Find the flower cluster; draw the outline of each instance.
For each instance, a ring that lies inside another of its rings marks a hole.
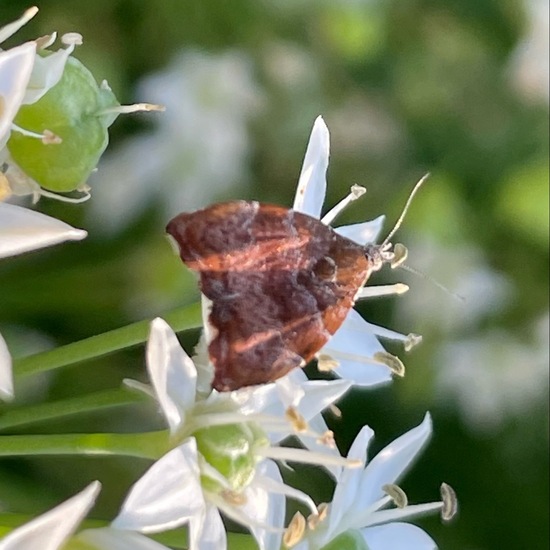
[[[367,322],[352,310],[344,323],[317,356],[319,367],[337,374],[332,380],[309,380],[300,369],[273,383],[220,393],[209,388],[212,367],[205,349],[210,334],[207,323],[193,359],[184,351],[170,325],[158,317],[151,324],[145,355],[150,385],[127,379],[126,386],[150,396],[157,404],[167,427],[159,435],[153,464],[130,489],[116,517],[109,525],[75,532],[101,490],[97,481],[55,508],[11,531],[0,542],[0,550],[44,547],[53,550],[63,548],[160,550],[167,547],[147,536],[186,525],[190,550],[216,550],[226,548],[229,539],[221,515],[247,528],[261,550],[296,547],[302,550],[334,549],[435,548],[435,543],[422,529],[402,521],[438,510],[446,521],[456,511],[456,499],[451,488],[443,483],[439,502],[410,505],[403,490],[396,484],[431,436],[431,418],[427,413],[422,423],[388,445],[369,462],[366,454],[374,433],[367,425],[360,431],[346,456],[341,455],[321,414],[353,386],[367,387],[389,382],[394,374],[404,375],[402,362],[383,348],[378,337],[401,341],[407,350],[420,339],[415,335],[403,335]],[[56,40],[55,34],[0,53],[0,89],[4,106],[0,116],[0,153],[4,167],[0,181],[3,198],[23,194],[52,196],[53,192],[89,192],[84,183],[107,143],[106,128],[122,110],[106,83],[98,87],[86,68],[70,56],[81,37],[71,34],[62,38],[66,47],[54,52],[46,51]],[[68,240],[83,239],[87,233],[23,207],[0,202],[0,259]],[[294,209],[319,219],[325,195],[330,133],[320,116],[314,124],[298,185]],[[290,461],[321,466],[336,484],[331,504],[316,504],[308,494],[285,483],[279,467]],[[373,221],[334,229],[362,246],[374,242],[382,226],[382,217]],[[13,399],[11,357],[0,335],[0,398]],[[358,299],[404,292],[405,284],[360,289]],[[355,185],[349,195],[320,220],[330,224],[348,203],[360,197],[365,190]],[[0,42],[12,34],[37,13],[33,7],[17,21],[0,30]],[[286,498],[296,500],[308,517],[299,512],[286,524]],[[283,445],[291,435],[301,443],[299,448]],[[73,133],[75,123],[87,142],[81,143]],[[75,162],[70,150],[82,152],[82,162]]]

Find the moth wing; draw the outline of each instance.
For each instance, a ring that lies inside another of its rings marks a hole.
[[[368,263],[360,246],[337,234],[318,220],[282,207],[242,201],[218,204],[192,214],[181,214],[169,223],[167,230],[178,242],[182,259],[189,267],[200,273],[201,291],[213,302],[209,320],[215,331],[208,352],[215,367],[214,388],[224,391],[275,380],[296,367],[303,366],[326,342],[342,323],[368,273]]]

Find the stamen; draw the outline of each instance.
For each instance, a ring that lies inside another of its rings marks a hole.
[[[225,489],[220,492],[220,495],[225,501],[234,506],[242,506],[247,503],[247,499],[245,494],[234,491],[227,489]]]
[[[451,521],[456,515],[458,511],[458,500],[456,494],[454,490],[451,486],[446,483],[442,483],[440,489],[440,493],[442,498],[443,504],[441,511],[441,515],[442,521],[447,522]]]
[[[389,496],[391,497],[397,507],[402,509],[406,507],[408,503],[408,499],[406,493],[398,485],[394,484],[386,484],[382,486],[382,490]]]
[[[308,430],[308,426],[307,422],[303,416],[299,412],[295,407],[291,406],[286,409],[285,413],[285,417],[291,424],[294,430],[299,433],[302,433]]]
[[[310,514],[307,519],[307,525],[310,530],[315,530],[321,522],[325,520],[328,514],[329,507],[327,503],[322,503],[318,505],[317,514]]]
[[[356,296],[356,300],[360,299],[384,296],[391,295],[400,295],[405,293],[409,290],[409,286],[405,284],[401,283],[390,285],[385,285],[362,287],[358,292]]]
[[[126,105],[120,105],[115,107],[107,108],[102,110],[97,113],[98,115],[113,114],[127,114],[136,112],[165,111],[165,106],[161,105],[146,103],[136,103],[138,104]]]
[[[385,352],[376,352],[373,357],[376,361],[385,365],[397,376],[402,377],[405,375],[405,367],[399,358],[389,353],[384,351]]]
[[[91,194],[85,191],[84,196],[75,198],[73,197],[68,197],[44,190],[40,188],[39,195],[42,196],[57,200],[61,202],[72,203],[81,203],[85,202],[91,198]]]
[[[321,220],[325,225],[330,225],[339,214],[352,202],[356,200],[365,194],[366,190],[364,187],[357,185],[353,185],[350,189],[350,193],[326,214]]]
[[[409,334],[408,334],[404,344],[404,348],[406,352],[407,352],[411,351],[414,347],[422,342],[422,336],[417,334],[411,333]]]
[[[317,443],[323,445],[327,446],[329,448],[336,448],[336,446],[334,436],[334,432],[330,430],[327,430],[321,437],[317,439]]]
[[[283,543],[286,548],[290,548],[296,545],[302,539],[306,529],[306,521],[304,517],[300,512],[296,512],[289,524],[284,534],[283,539]]]
[[[390,263],[391,269],[394,269],[402,265],[406,260],[408,256],[408,249],[404,245],[400,243],[396,243],[393,249],[393,258]]]
[[[363,466],[362,460],[344,458],[344,457],[310,451],[309,450],[283,447],[262,447],[257,449],[256,454],[267,458],[271,458],[275,460],[286,460],[294,462],[298,462],[308,464],[315,464],[329,466],[339,466],[351,468],[355,468]]]
[[[331,356],[327,354],[320,354],[317,358],[317,369],[321,372],[331,372],[339,367],[339,362]]]
[[[1,28],[0,29],[0,43],[4,42],[8,38],[14,34],[35,16],[39,10],[37,6],[32,7],[27,9],[19,19]]]
[[[62,139],[54,134],[48,130],[44,130],[41,134],[27,130],[16,125],[17,124],[12,123],[11,126],[12,130],[16,131],[24,136],[39,139],[45,144],[58,144],[62,142]]]

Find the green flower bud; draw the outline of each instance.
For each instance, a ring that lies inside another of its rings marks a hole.
[[[15,161],[25,173],[47,190],[59,192],[70,192],[84,184],[97,163],[108,143],[108,134],[107,129],[117,116],[112,109],[120,106],[109,87],[98,86],[93,76],[85,66],[75,58],[69,57],[60,81],[35,103],[22,106],[14,120],[15,124],[24,130],[40,134],[51,132],[56,137],[52,140],[41,140],[16,131],[12,132],[7,146]]]
[[[334,538],[320,550],[369,550],[368,546],[359,530],[349,530]]]
[[[258,447],[270,444],[264,432],[257,426],[252,423],[244,423],[210,427],[198,430],[193,434],[196,440],[198,450],[209,465],[216,469],[229,482],[231,490],[238,492],[242,490],[251,482],[258,462],[261,458],[254,452]],[[216,480],[203,476],[202,480],[205,488],[218,492],[221,488]]]

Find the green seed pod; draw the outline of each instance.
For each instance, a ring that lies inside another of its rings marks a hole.
[[[252,480],[258,460],[255,450],[259,445],[265,445],[269,443],[262,430],[250,423],[208,427],[199,430],[194,433],[199,451],[206,461],[228,480],[232,490],[238,492],[245,488]],[[206,488],[213,490],[219,489],[215,480],[209,479],[203,479]]]
[[[48,190],[58,192],[69,192],[75,190],[85,183],[90,174],[97,164],[108,143],[108,127],[116,117],[116,113],[105,111],[118,107],[119,103],[110,89],[98,86],[93,76],[85,66],[75,58],[69,57],[60,81],[35,103],[22,106],[14,120],[15,124],[24,130],[40,134],[51,132],[55,136],[53,140],[41,140],[13,130],[7,145],[14,160],[26,174]]]

